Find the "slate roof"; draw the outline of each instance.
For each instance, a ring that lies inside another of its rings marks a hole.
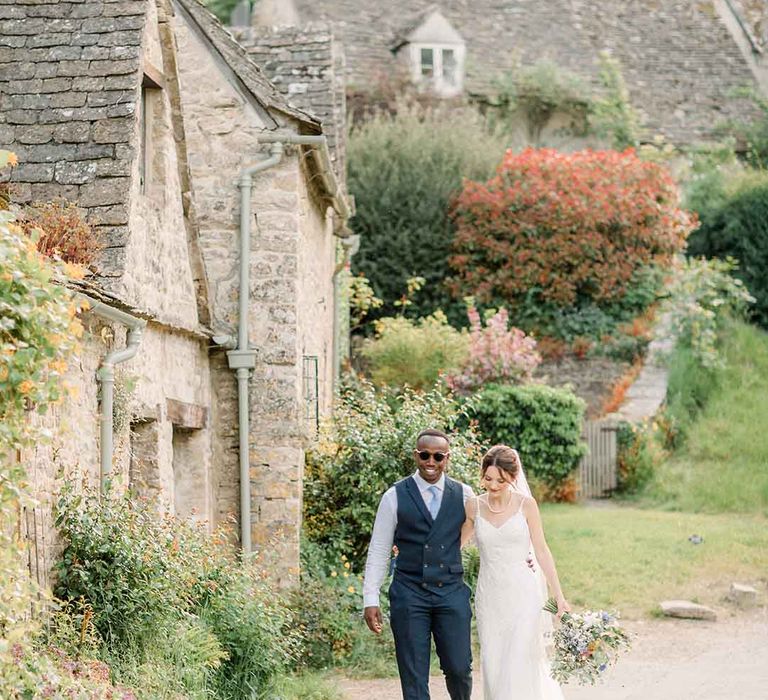
[[[102,229],[108,246],[117,245],[125,234],[128,215],[126,204],[130,182],[136,107],[139,96],[141,41],[145,18],[144,2],[129,0],[87,0],[20,2],[13,0],[0,0],[0,146],[15,151],[21,164],[11,173],[18,201],[39,201],[62,196],[86,209],[90,221]]]
[[[650,134],[661,133],[675,143],[690,143],[709,137],[714,126],[726,120],[744,118],[755,114],[748,100],[734,98],[736,89],[757,83],[740,49],[711,3],[680,0],[474,0],[431,0],[294,0],[302,22],[329,21],[346,51],[349,83],[359,88],[396,69],[391,44],[401,35],[404,22],[435,5],[466,41],[467,91],[480,96],[492,92],[492,79],[520,64],[531,65],[546,59],[598,86],[599,52],[608,48],[621,63],[633,104],[642,112]],[[735,8],[746,6],[759,9],[761,0],[729,0]]]
[[[301,122],[307,132],[320,133],[320,121],[315,117],[289,103],[282,94],[270,81],[259,67],[248,55],[246,50],[199,0],[174,0],[192,18],[209,42],[263,107],[280,112]]]
[[[0,146],[18,154],[19,166],[0,175],[13,183],[14,200],[20,203],[47,201],[61,197],[80,206],[106,245],[99,261],[99,274],[105,278],[122,275],[124,260],[121,254],[129,234],[129,193],[138,137],[138,114],[143,73],[142,40],[149,0],[0,0]],[[299,121],[302,133],[320,133],[320,121],[290,104],[214,17],[198,0],[176,0],[216,51],[265,111],[273,110]]]

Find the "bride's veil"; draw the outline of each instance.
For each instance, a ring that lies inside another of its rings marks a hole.
[[[521,458],[517,450],[513,448],[517,463],[518,469],[516,478],[512,488],[525,496],[532,497],[532,493],[526,477]],[[545,648],[550,648],[552,644],[552,636],[553,628],[552,615],[542,609],[541,618],[541,625]],[[543,595],[543,600],[546,601],[548,597],[548,591],[546,579],[533,551],[529,553],[533,560],[537,579]]]

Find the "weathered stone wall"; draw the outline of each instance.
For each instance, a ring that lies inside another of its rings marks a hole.
[[[65,482],[96,485],[99,477],[99,426],[96,371],[107,348],[100,335],[103,326],[95,318],[86,316],[83,320],[87,331],[83,338],[80,352],[71,364],[65,380],[74,390],[59,403],[50,407],[46,414],[30,414],[30,420],[49,434],[49,441],[39,441],[21,455],[36,503],[27,506],[27,511],[22,518],[23,530],[29,541],[30,569],[42,585],[49,583],[50,569],[61,551],[61,542],[54,525],[54,507],[58,492]]]
[[[259,352],[250,383],[250,441],[252,508],[251,532],[256,547],[282,534],[284,569],[278,575],[295,576],[298,560],[303,460],[308,433],[302,412],[302,356],[306,348],[323,350],[332,344],[332,323],[322,327],[316,318],[327,312],[318,300],[332,301],[331,276],[323,274],[334,251],[334,240],[325,230],[324,211],[310,195],[300,149],[290,146],[280,164],[253,177],[249,323],[249,341]],[[183,15],[173,18],[179,52],[180,91],[200,237],[200,247],[209,280],[212,326],[216,334],[237,335],[239,208],[238,174],[243,167],[268,156],[269,149],[258,145],[256,137],[265,127],[267,117],[261,107],[208,51],[200,34],[192,29]],[[218,520],[239,514],[239,477],[237,439],[237,402],[234,377],[222,352],[212,356],[215,426],[213,491]],[[296,130],[298,125],[283,115],[269,112],[286,130]],[[319,327],[318,336],[306,330],[305,324]]]
[[[300,221],[301,233],[298,270],[299,348],[302,356],[318,357],[318,389],[317,398],[320,416],[330,414],[333,395],[333,360],[334,301],[332,280],[334,271],[336,250],[333,235],[333,220],[331,216],[322,216],[322,211],[313,200],[311,193],[307,188],[306,172],[300,183]],[[305,409],[309,409],[309,429],[314,431],[314,420],[311,414],[311,405],[307,406],[305,401]],[[305,384],[305,396],[315,390]]]
[[[140,155],[133,161],[129,203],[129,232],[124,247],[124,272],[111,286],[111,291],[129,304],[172,326],[193,330],[198,328],[196,295],[188,249],[170,98],[168,90],[152,90],[146,95],[147,167],[143,184],[140,177],[139,164]],[[143,44],[143,60],[158,70],[163,71],[163,58],[155,2],[149,2]]]
[[[319,118],[328,141],[331,153],[337,172],[343,180],[346,172],[346,107],[344,54],[341,45],[335,40],[329,26],[320,24],[303,27],[257,27],[247,30],[236,30],[236,37],[248,50],[251,56],[273,83],[292,103]]]
[[[135,358],[116,367],[115,391],[113,480],[117,489],[133,488],[142,495],[156,500],[161,511],[208,520],[211,513],[210,463],[211,459],[209,406],[211,402],[206,343],[200,338],[149,322]],[[62,545],[53,526],[53,507],[57,493],[65,481],[98,487],[100,476],[100,419],[99,388],[96,372],[106,354],[125,345],[126,330],[118,325],[107,324],[89,311],[82,316],[86,330],[78,356],[70,366],[66,381],[73,389],[69,396],[43,416],[37,416],[33,419],[51,434],[51,442],[38,444],[24,455],[35,497],[39,503],[36,509],[38,523],[36,555],[40,561],[40,570],[52,564]]]
[[[143,188],[140,181],[137,144],[139,123],[131,91],[130,117],[81,124],[82,148],[106,149],[100,143],[108,130],[125,141],[108,147],[91,178],[78,188],[57,191],[85,208],[92,223],[111,227],[106,259],[120,260],[112,278],[99,277],[100,287],[109,289],[112,297],[97,296],[149,319],[136,357],[116,367],[113,477],[119,489],[130,486],[143,495],[156,499],[162,511],[212,520],[211,457],[211,393],[207,335],[200,328],[186,236],[184,206],[169,94],[158,89],[150,104],[150,173]],[[39,556],[49,567],[60,544],[53,528],[52,503],[62,479],[99,484],[99,389],[95,372],[108,351],[125,346],[126,328],[101,321],[92,311],[84,313],[87,330],[82,351],[67,380],[76,388],[71,397],[40,420],[53,436],[52,444],[38,446],[29,456],[29,466],[39,511]],[[165,68],[154,0],[141,4],[141,17],[123,2],[124,15],[92,21],[93,35],[109,46],[121,39],[137,50],[129,52],[137,66],[147,60],[159,72]],[[135,42],[133,33],[105,38],[110,26],[118,29],[127,18],[133,27],[143,28]],[[68,164],[67,153],[51,146],[46,155],[56,173],[60,163]],[[94,207],[95,197],[107,194],[115,199]],[[119,174],[109,178],[101,167],[119,168]],[[29,187],[30,196],[50,192]],[[125,158],[110,159],[122,146]],[[119,101],[122,96],[113,92],[105,97]],[[82,27],[85,42],[91,35]],[[141,80],[131,73],[137,86]]]

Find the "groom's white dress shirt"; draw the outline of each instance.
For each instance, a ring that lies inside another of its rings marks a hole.
[[[398,502],[396,490],[394,486],[386,491],[381,500],[376,515],[365,567],[363,589],[364,607],[379,606],[380,589],[387,575],[397,523]],[[436,484],[427,483],[417,471],[412,476],[428,509],[433,495],[429,490],[432,485],[437,487],[441,503],[445,484],[445,475],[442,475]],[[468,485],[462,483],[464,502],[473,497],[474,493]]]

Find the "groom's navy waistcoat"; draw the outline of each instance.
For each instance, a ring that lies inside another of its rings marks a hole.
[[[460,483],[446,477],[440,509],[434,522],[413,477],[409,477],[395,484],[397,496],[397,524],[393,542],[398,547],[395,575],[428,589],[442,589],[461,582],[463,571],[460,548],[460,531],[465,518],[463,488]]]

